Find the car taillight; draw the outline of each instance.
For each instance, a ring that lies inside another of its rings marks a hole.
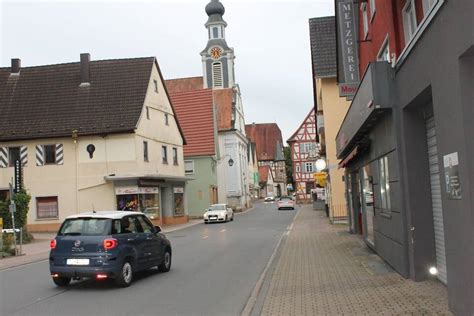
[[[105,239],[103,243],[104,249],[106,250],[110,250],[115,248],[116,246],[117,248],[117,240],[112,238],[113,239]]]
[[[50,242],[50,249],[52,250],[56,248],[57,243],[56,239],[52,239]]]

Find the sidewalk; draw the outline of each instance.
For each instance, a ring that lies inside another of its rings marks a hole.
[[[313,210],[305,205],[301,209],[294,222],[292,230],[280,250],[280,255],[274,265],[274,269],[269,269],[267,291],[264,285],[260,294],[263,298],[260,315],[398,315],[402,314],[419,315],[451,315],[448,309],[447,291],[444,285],[437,281],[414,282],[403,278],[376,255],[369,251],[359,237],[347,233],[347,225],[330,225],[327,218],[323,212]]]
[[[18,256],[8,257],[0,260],[0,271],[3,270],[14,267],[39,261],[47,259],[49,255],[50,245],[50,240],[55,237],[56,233],[32,233],[35,239],[32,243],[28,244],[22,246],[22,255]],[[201,223],[202,223],[202,220],[190,220],[187,224],[168,225],[162,227],[164,233],[167,233],[181,229]]]

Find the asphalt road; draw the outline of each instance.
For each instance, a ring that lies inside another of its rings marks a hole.
[[[268,204],[257,204],[253,211],[236,215],[233,222],[204,225],[200,224],[167,234],[173,245],[173,259],[171,271],[167,273],[147,272],[137,275],[133,284],[127,288],[116,288],[111,281],[98,282],[87,280],[73,282],[68,288],[62,289],[55,287],[50,278],[47,260],[5,270],[0,272],[0,315],[89,315],[240,315],[256,283],[265,267],[282,235],[286,232],[294,217],[296,211],[277,211],[274,203]]]

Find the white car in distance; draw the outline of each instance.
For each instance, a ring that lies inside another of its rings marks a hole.
[[[212,204],[206,211],[203,216],[204,220],[204,223],[207,224],[213,222],[222,222],[233,221],[234,219],[234,214],[232,208],[231,208],[226,204]]]

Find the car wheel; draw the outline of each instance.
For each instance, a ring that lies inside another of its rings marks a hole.
[[[133,280],[133,268],[131,263],[129,259],[124,260],[124,261],[119,273],[115,279],[116,284],[120,287],[126,287],[130,286]]]
[[[53,281],[57,286],[62,287],[69,285],[71,281],[71,278],[65,277],[55,277],[57,278],[53,278]]]
[[[204,224],[209,224],[209,222],[204,222]]]
[[[170,269],[171,265],[171,261],[172,257],[171,254],[171,250],[168,248],[166,248],[163,258],[162,264],[158,265],[158,270],[161,272],[168,272]]]

